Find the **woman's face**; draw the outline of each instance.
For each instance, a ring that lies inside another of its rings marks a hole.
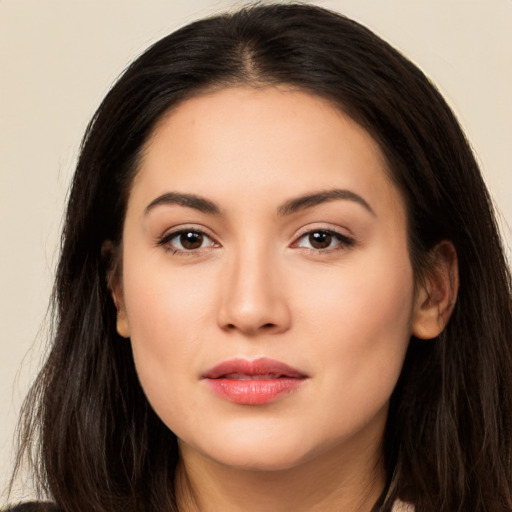
[[[417,311],[413,273],[408,251],[404,201],[391,181],[383,155],[367,132],[324,100],[302,92],[275,88],[256,89],[240,87],[207,94],[185,101],[161,120],[149,141],[131,191],[123,233],[122,276],[114,292],[119,308],[118,331],[131,339],[137,371],[148,400],[163,422],[177,435],[183,453],[237,467],[257,469],[284,469],[321,457],[371,457],[380,450],[389,399],[400,372]]]

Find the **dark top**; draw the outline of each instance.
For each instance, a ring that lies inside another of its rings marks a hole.
[[[26,502],[6,509],[5,512],[62,512],[57,506],[52,503],[48,502]]]

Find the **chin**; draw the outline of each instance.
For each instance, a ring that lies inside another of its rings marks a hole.
[[[225,466],[238,469],[244,471],[267,472],[274,471],[284,471],[301,465],[307,457],[302,454],[297,453],[296,447],[292,452],[274,451],[266,449],[251,450],[250,452],[227,453],[219,454],[216,458],[216,462]]]
[[[236,437],[231,435],[222,438],[220,443],[218,439],[211,438],[192,445],[192,450],[221,465],[247,471],[279,471],[286,470],[299,466],[314,456],[315,449],[312,445],[309,450],[303,440],[294,435],[280,436],[246,436]]]

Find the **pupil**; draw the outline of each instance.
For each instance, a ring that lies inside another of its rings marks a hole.
[[[185,249],[191,249],[189,250],[200,248],[202,244],[203,240],[203,236],[201,233],[193,232],[188,232],[180,234],[180,241],[182,245]]]
[[[318,249],[323,249],[329,247],[331,243],[332,239],[332,234],[325,232],[315,232],[309,235],[309,240],[312,247]]]

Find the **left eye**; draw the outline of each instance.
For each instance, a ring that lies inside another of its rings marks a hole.
[[[163,238],[160,242],[161,245],[165,245],[175,250],[184,252],[215,246],[215,242],[211,238],[201,231],[189,230],[183,230],[177,232],[171,233]]]
[[[310,249],[323,250],[339,246],[341,245],[348,246],[352,244],[353,240],[334,231],[328,230],[315,230],[303,234],[294,245],[296,247],[306,248]]]

